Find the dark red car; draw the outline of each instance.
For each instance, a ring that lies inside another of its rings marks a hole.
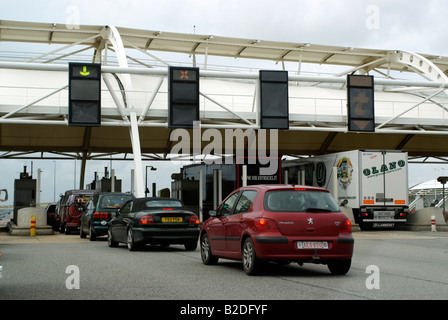
[[[79,232],[80,222],[80,218],[85,209],[88,200],[93,194],[96,190],[67,190],[63,196],[61,196],[59,210],[58,214],[59,218],[59,228],[61,233],[70,234],[71,231],[75,231]]]
[[[263,262],[272,261],[283,263],[296,262],[300,265],[307,262],[322,264],[327,264],[331,273],[342,275],[347,273],[350,268],[354,245],[354,240],[351,233],[351,223],[348,217],[344,214],[326,189],[304,186],[278,185],[258,185],[239,188],[230,194],[220,205],[216,211],[210,211],[210,218],[204,222],[200,235],[201,255],[203,263],[207,265],[216,264],[219,258],[242,260],[244,271],[250,275],[256,273]]]

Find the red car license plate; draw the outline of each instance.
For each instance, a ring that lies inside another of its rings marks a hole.
[[[324,241],[298,241],[297,244],[297,248],[300,249],[328,249],[328,242]]]

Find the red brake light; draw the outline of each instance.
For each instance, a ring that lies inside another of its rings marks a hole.
[[[166,211],[171,211],[174,209],[172,208],[164,208],[161,210]]]
[[[144,216],[139,219],[139,223],[142,224],[151,224],[155,223],[154,217],[150,215],[145,215],[147,216]]]
[[[109,212],[95,212],[94,214],[94,218],[101,218],[105,219],[109,218]]]
[[[189,224],[199,224],[200,222],[198,216],[194,215],[190,217]]]
[[[255,226],[257,227],[259,231],[278,231],[278,227],[276,222],[274,220],[263,218],[259,218],[254,221],[255,222]]]
[[[341,222],[340,227],[340,231],[343,232],[351,232],[352,230],[352,225],[350,220],[348,219]]]

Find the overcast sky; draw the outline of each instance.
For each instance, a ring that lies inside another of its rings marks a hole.
[[[124,27],[175,32],[269,40],[391,50],[397,49],[444,56],[448,55],[446,36],[448,29],[448,1],[444,0],[361,0],[167,0],[85,0],[75,1],[55,0],[23,1],[0,0],[0,19],[37,22],[90,25],[114,25],[118,27]],[[75,171],[74,161],[55,162],[38,160],[34,162],[34,169],[43,168],[46,186],[53,185],[53,174],[56,169],[58,177],[56,189],[45,190],[41,201],[52,201],[54,196],[75,185],[72,175]],[[410,170],[410,185],[431,179],[443,173],[444,166],[429,166],[424,170]],[[16,161],[13,166],[10,160],[1,160],[0,165],[5,166],[17,177],[24,164],[30,166],[30,161]],[[128,173],[133,164],[129,163],[117,165],[118,178],[126,179],[124,190],[129,190]],[[95,162],[87,171],[86,182],[93,178],[93,171],[103,172],[108,163]],[[164,187],[170,187],[170,173],[162,178],[163,164],[158,164],[161,169],[153,173],[158,181],[164,181]],[[0,176],[0,186],[12,190],[12,181],[5,182],[4,169]],[[62,172],[70,173],[70,178]]]
[[[447,28],[448,1],[442,0],[251,0],[90,0],[71,1],[59,0],[20,1],[0,0],[0,19],[18,20],[38,22],[66,23],[74,20],[74,7],[79,13],[79,24],[104,25],[186,33],[193,33],[248,38],[343,46],[410,50],[418,52],[445,55],[447,47],[444,35]]]

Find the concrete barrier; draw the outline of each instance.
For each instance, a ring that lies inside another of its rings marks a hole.
[[[421,209],[409,214],[407,219],[406,228],[410,230],[421,231],[432,231],[432,217],[435,217],[435,229],[438,231],[448,231],[448,224],[446,221],[441,208],[430,207]]]
[[[31,217],[34,216],[36,217],[36,235],[53,235],[53,230],[51,226],[47,225],[47,218],[46,213],[44,208],[36,207],[30,207],[18,210],[17,215],[17,225],[11,220],[8,225],[9,233],[12,235],[30,235],[31,225]]]

